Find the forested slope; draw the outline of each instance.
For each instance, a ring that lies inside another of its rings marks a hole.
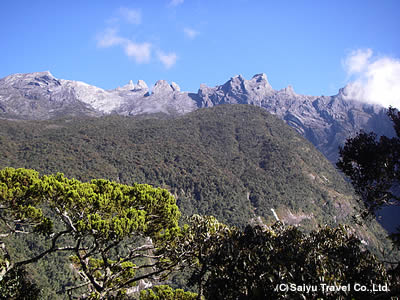
[[[33,168],[43,174],[62,172],[68,177],[85,181],[95,178],[104,178],[128,184],[135,182],[164,187],[176,196],[178,205],[183,213],[189,215],[196,213],[215,216],[219,221],[240,227],[251,222],[273,222],[272,208],[285,224],[297,224],[308,230],[323,224],[335,225],[341,223],[349,223],[356,204],[351,188],[320,152],[281,120],[262,109],[248,105],[221,105],[213,108],[199,110],[175,119],[145,118],[140,119],[118,116],[95,118],[65,119],[46,121],[0,121],[0,167],[16,167]],[[375,221],[369,228],[356,227],[358,235],[373,247],[382,246],[385,234]]]

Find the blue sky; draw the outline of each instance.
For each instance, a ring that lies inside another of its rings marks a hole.
[[[212,87],[223,83],[238,73],[249,79],[256,73],[266,73],[273,88],[280,89],[290,84],[297,93],[315,95],[331,95],[350,82],[354,87],[350,91],[354,97],[375,97],[377,90],[384,88],[389,89],[389,99],[399,89],[400,43],[400,0],[365,1],[317,0],[310,1],[212,0],[98,1],[6,1],[0,1],[0,78],[10,74],[50,70],[58,78],[83,81],[108,90],[125,84],[131,79],[135,82],[142,78],[150,87],[159,79],[177,82],[182,90],[196,92],[202,82]],[[374,86],[374,91],[366,89]]]

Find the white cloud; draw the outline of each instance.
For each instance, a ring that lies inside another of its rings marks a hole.
[[[139,10],[126,8],[127,7],[121,7],[118,12],[119,14],[125,22],[132,24],[136,24],[137,25],[141,24],[142,20],[141,13]]]
[[[120,7],[119,10],[114,12],[114,17],[108,20],[107,21],[109,27],[105,29],[102,33],[97,35],[97,46],[101,48],[120,47],[125,55],[139,64],[152,62],[153,44],[148,42],[137,42],[131,39],[121,36],[118,29],[122,22],[138,25],[141,24],[142,20],[141,11],[124,7]],[[166,69],[171,68],[177,62],[177,55],[174,53],[165,53],[160,50],[156,52],[156,56]],[[173,0],[169,3],[174,6],[182,4],[185,0]],[[193,30],[186,33],[194,38],[198,33]]]
[[[114,28],[107,28],[103,33],[98,35],[97,38],[97,43],[98,47],[106,48],[109,47],[123,44],[123,43],[127,40],[117,35],[117,30]]]
[[[114,28],[107,28],[104,33],[98,36],[98,41],[97,46],[104,48],[115,46],[121,46],[127,56],[134,59],[138,63],[146,63],[150,61],[151,55],[151,44],[146,42],[142,43],[136,43],[126,38],[119,36],[117,30]]]
[[[183,3],[185,1],[183,0],[171,0],[169,4],[172,6],[177,6]]]
[[[373,57],[373,52],[370,48],[365,50],[358,50],[354,51],[344,60],[343,65],[349,76],[350,76],[354,79],[345,87],[345,98],[350,99],[357,100],[369,103],[379,104],[386,107],[390,105],[400,109],[400,60],[395,58],[387,57]]]
[[[369,60],[372,56],[373,52],[371,49],[357,49],[359,50],[352,51],[346,58],[343,63],[349,75],[357,73],[364,71],[367,66],[368,66]]]
[[[199,33],[199,32],[191,28],[186,27],[186,28],[183,29],[185,36],[191,39],[194,39]]]
[[[165,68],[169,69],[170,68],[175,64],[177,59],[177,55],[174,53],[172,53],[166,54],[161,51],[157,51],[158,59],[162,62],[165,67]]]
[[[134,58],[137,63],[146,63],[150,61],[151,53],[151,46],[153,46],[149,43],[134,43],[131,41],[127,41],[127,43],[122,47],[124,47],[124,51],[126,55],[132,58]]]

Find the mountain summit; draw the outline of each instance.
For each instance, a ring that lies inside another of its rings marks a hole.
[[[145,81],[139,80],[136,85],[131,81],[125,86],[111,90],[106,90],[78,81],[56,79],[49,71],[24,74],[13,74],[0,80],[0,118],[34,120],[52,119],[69,116],[100,116],[108,114],[118,114],[128,116],[156,114],[160,113],[172,116],[181,115],[203,107],[211,107],[222,104],[249,104],[261,107],[281,118],[309,140],[333,162],[337,157],[337,147],[349,136],[360,130],[372,131],[382,134],[391,135],[391,125],[386,115],[386,109],[377,105],[371,105],[355,101],[345,100],[344,89],[340,90],[338,94],[333,96],[309,96],[297,94],[291,86],[278,90],[274,90],[269,83],[266,74],[256,74],[248,81],[240,75],[233,77],[224,84],[214,87],[209,87],[202,84],[196,93],[182,92],[177,84],[173,82],[169,84],[166,80],[158,80],[150,92]]]

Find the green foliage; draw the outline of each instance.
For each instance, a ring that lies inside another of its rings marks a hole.
[[[180,243],[184,245],[190,245],[192,260],[187,260],[187,266],[192,272],[191,283],[198,286],[199,294],[208,299],[312,299],[320,298],[329,299],[336,299],[341,296],[351,299],[353,297],[366,299],[373,296],[373,292],[358,292],[352,288],[347,291],[324,291],[320,285],[325,284],[331,286],[353,286],[357,284],[364,285],[372,288],[372,283],[385,285],[389,281],[384,267],[368,250],[363,250],[360,240],[348,232],[349,228],[342,227],[332,228],[326,226],[306,234],[295,227],[286,227],[279,223],[271,227],[257,227],[247,226],[243,231],[236,228],[229,228],[209,218],[204,218],[196,216],[190,220],[190,227],[182,237]],[[316,286],[317,290],[305,291],[294,290],[280,291],[277,286]],[[201,238],[193,238],[192,232],[199,234]]]
[[[27,170],[23,169],[15,170],[11,168],[5,168],[0,174],[0,196],[1,218],[6,224],[14,219],[25,220],[22,222],[27,222],[26,224],[21,222],[17,225],[31,225],[35,226],[37,230],[41,229],[44,231],[49,230],[51,226],[51,222],[43,216],[42,210],[36,206],[42,201],[39,194],[40,186],[39,188],[40,182],[37,171],[31,170]]]
[[[185,291],[181,289],[177,289],[175,290],[170,287],[165,285],[160,285],[162,286],[156,286],[151,289],[141,291],[140,296],[140,300],[194,300],[198,298],[197,294],[190,292],[185,292]]]
[[[105,178],[127,184],[138,182],[165,187],[176,196],[178,205],[184,214],[214,215],[221,221],[232,225],[243,226],[256,215],[272,221],[271,208],[282,208],[283,216],[290,215],[288,210],[296,214],[313,215],[312,226],[321,222],[333,224],[333,215],[345,222],[353,207],[351,189],[323,156],[310,144],[282,121],[259,108],[246,105],[223,105],[210,109],[203,109],[175,119],[140,119],[112,116],[103,118],[48,121],[16,122],[0,120],[2,140],[0,150],[4,155],[0,159],[0,166],[32,168],[46,174],[62,172],[67,176],[86,181],[96,178]],[[339,212],[334,204],[339,196],[343,204]]]
[[[221,246],[223,242],[235,229],[221,223],[215,218],[211,216],[206,216],[194,215],[187,219],[187,224],[185,224],[181,233],[177,238],[166,247],[169,257],[180,261],[180,266],[188,266],[192,273],[188,281],[190,285],[198,285],[200,298],[203,294],[203,285],[204,277],[208,274],[209,268],[208,262],[211,256]]]
[[[394,192],[400,183],[400,112],[392,108],[387,112],[393,122],[397,136],[392,138],[381,136],[378,140],[376,134],[361,132],[356,136],[347,140],[345,146],[339,149],[340,158],[337,164],[338,168],[351,179],[351,181],[357,192],[361,197],[363,206],[365,205],[367,210],[366,214],[374,214],[376,210],[385,205],[400,205],[400,197]]]
[[[375,213],[384,206],[400,206],[400,197],[399,193],[400,177],[400,113],[397,109],[389,108],[388,115],[391,119],[393,123],[396,136],[391,138],[384,136],[377,138],[376,133],[369,133],[361,132],[353,138],[348,138],[343,148],[340,148],[340,158],[336,165],[342,172],[349,177],[357,193],[360,197],[361,208],[359,217],[357,221],[362,222],[372,217],[375,217]],[[398,258],[400,246],[400,227],[397,232],[393,232],[389,235],[395,247],[397,257],[397,261],[391,264],[395,266],[390,272],[397,283],[397,290],[398,294],[388,294],[387,297],[400,294],[400,263]]]
[[[29,233],[43,234],[51,241],[45,250],[31,258],[15,262],[6,250],[3,256],[2,273],[7,274],[20,266],[38,261],[46,255],[55,252],[66,251],[74,254],[71,258],[93,297],[102,297],[123,291],[127,288],[134,286],[139,280],[161,274],[171,268],[174,264],[165,257],[159,247],[175,237],[179,232],[178,221],[180,214],[174,198],[169,192],[143,184],[136,184],[129,186],[105,180],[94,180],[84,183],[74,179],[68,179],[61,173],[39,177],[38,173],[31,170],[6,168],[0,171],[1,203],[0,218],[5,226],[6,234]],[[117,247],[125,245],[125,251],[121,252]],[[39,206],[44,206],[47,210],[41,210]],[[56,223],[60,226],[51,226]],[[142,245],[143,240],[148,241]]]
[[[11,300],[13,299],[28,300],[32,300],[41,299],[41,293],[39,287],[29,278],[27,273],[25,269],[21,268],[15,268],[10,272],[6,273],[4,277],[0,282],[0,299],[7,299]]]
[[[90,299],[126,298],[129,288],[135,287],[140,280],[148,279],[154,282],[161,280],[177,268],[188,268],[191,273],[189,283],[198,287],[198,295],[166,286],[157,286],[140,294],[142,299],[192,299],[196,298],[221,299],[299,298],[304,296],[332,298],[339,295],[370,297],[370,292],[362,293],[344,292],[334,293],[318,290],[306,293],[297,291],[279,292],[276,287],[280,285],[353,285],[357,283],[362,285],[387,283],[388,278],[384,267],[367,251],[361,250],[361,241],[347,232],[345,227],[332,228],[326,227],[306,234],[295,227],[285,227],[278,223],[271,228],[247,226],[244,230],[222,224],[216,218],[195,215],[188,219],[186,224],[181,230],[178,225],[180,214],[173,196],[165,190],[154,188],[145,184],[126,185],[101,179],[87,182],[67,178],[62,174],[40,176],[32,170],[7,168],[0,171],[1,199],[0,218],[4,224],[5,234],[29,233],[44,236],[50,243],[37,255],[28,259],[17,261],[3,248],[1,285],[3,293],[13,297],[25,282],[24,273],[19,274],[20,267],[38,261],[50,253],[65,251],[71,254],[71,263],[82,279],[77,287],[87,287],[83,296]],[[31,291],[37,293],[38,289],[33,284]],[[65,288],[71,292],[74,286]]]

